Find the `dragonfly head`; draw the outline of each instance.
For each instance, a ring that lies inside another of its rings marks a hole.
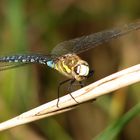
[[[85,79],[86,79],[89,74],[89,66],[87,62],[83,60],[79,60],[76,66],[74,67],[73,72],[74,77],[77,81],[81,81]]]

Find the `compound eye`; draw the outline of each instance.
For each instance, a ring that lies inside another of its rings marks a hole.
[[[80,64],[82,65],[77,65],[77,68],[76,66],[74,70],[76,74],[82,76],[87,76],[89,73],[89,67],[86,65]]]

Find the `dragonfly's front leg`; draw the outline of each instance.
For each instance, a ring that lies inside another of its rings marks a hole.
[[[60,89],[62,85],[70,81],[71,81],[71,79],[67,79],[67,80],[60,82],[58,88],[58,93],[57,91],[58,95],[57,106],[58,107],[60,106],[58,105],[59,103],[60,93]]]

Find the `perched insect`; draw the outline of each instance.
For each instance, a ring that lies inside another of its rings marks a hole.
[[[10,63],[5,66],[1,66],[0,69],[3,70],[8,69],[14,67],[15,67],[22,64],[37,63],[46,65],[58,71],[62,74],[69,78],[69,80],[65,81],[60,84],[61,85],[68,81],[72,81],[70,82],[72,85],[75,80],[78,81],[82,86],[81,82],[86,79],[93,73],[89,68],[88,62],[85,61],[80,58],[77,54],[78,54],[93,48],[101,44],[109,41],[118,37],[120,37],[134,30],[136,30],[140,29],[140,22],[137,22],[133,23],[127,24],[122,27],[115,28],[99,32],[85,36],[84,36],[67,41],[65,41],[57,45],[56,46],[49,55],[37,54],[20,54],[5,56],[1,56],[0,58],[0,62],[5,62]],[[60,86],[59,85],[58,92],[58,96],[59,96],[59,90]],[[13,63],[17,63],[18,64],[13,64]],[[59,104],[57,102],[57,107],[58,105]],[[58,100],[59,103],[59,97]],[[73,97],[72,98],[75,100]]]

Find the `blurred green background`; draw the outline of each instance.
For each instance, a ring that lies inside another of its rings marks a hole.
[[[0,55],[4,55],[31,52],[42,53],[46,54],[50,52],[53,47],[59,42],[81,36],[96,32],[113,27],[118,26],[135,21],[136,19],[140,19],[140,4],[139,0],[128,1],[128,0],[79,0],[32,0],[28,1],[22,0],[0,0]],[[26,140],[30,139],[37,140],[89,140],[93,139],[102,132],[115,121],[119,119],[140,101],[140,83],[121,89],[112,94],[98,98],[96,102],[85,104],[74,110],[48,118],[47,118],[8,130],[0,133],[0,140]],[[0,122],[4,121],[49,101],[57,98],[57,89],[59,82],[65,80],[66,78],[57,72],[45,66],[32,65],[0,72]],[[81,57],[89,62],[90,66],[95,72],[94,76],[87,81],[87,84],[102,78],[120,70],[136,64],[140,62],[140,31],[136,31],[119,39],[112,41],[94,49],[81,54]],[[140,117],[136,116],[128,122],[126,126],[120,128],[120,133],[116,135],[113,139],[118,140],[140,140]],[[62,95],[67,94],[66,84],[62,91]]]

